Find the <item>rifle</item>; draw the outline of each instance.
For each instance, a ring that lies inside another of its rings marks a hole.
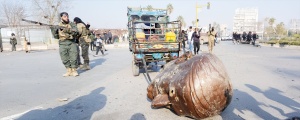
[[[58,25],[52,25],[39,22],[25,19],[23,19],[21,20],[29,23],[38,24],[41,26],[49,26],[50,28],[53,27],[51,28],[61,29],[66,28]]]
[[[51,25],[35,21],[30,20],[22,19],[22,21],[29,22],[29,23],[38,24],[42,26],[49,26],[51,30],[52,34],[55,39],[59,39],[58,31],[60,30],[64,30],[66,27],[61,26],[57,25]],[[74,31],[73,35],[74,37],[78,36],[78,31],[73,29],[74,28],[78,29],[77,28],[76,24],[72,23],[70,23],[71,27],[70,31],[71,30],[73,33]]]

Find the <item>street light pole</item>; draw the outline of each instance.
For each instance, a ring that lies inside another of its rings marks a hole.
[[[198,28],[198,21],[199,23],[198,14],[198,8],[203,9],[201,8],[206,6],[208,10],[209,8],[210,10],[210,2],[209,2],[205,5],[198,5],[196,1],[196,28]]]

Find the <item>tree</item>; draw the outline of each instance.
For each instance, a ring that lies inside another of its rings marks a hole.
[[[171,3],[170,2],[167,6],[167,13],[170,14],[172,13],[174,9]]]
[[[38,19],[46,19],[48,24],[53,25],[58,23],[59,21],[59,12],[63,12],[63,10],[65,10],[69,9],[70,4],[68,0],[32,0],[33,4],[33,8],[34,8],[36,12],[33,13],[37,14],[34,16],[38,16]]]
[[[181,15],[177,17],[177,20],[181,22],[182,27],[186,27],[186,24],[183,17]]]
[[[280,22],[280,23],[276,25],[276,32],[278,36],[282,37],[287,34],[287,32],[285,28],[285,26],[283,22]]]
[[[154,8],[150,5],[148,5],[147,8],[147,10],[152,11],[153,9]]]
[[[274,18],[270,18],[268,21],[269,25],[272,26],[273,26],[274,23],[276,19]]]
[[[0,16],[4,18],[2,22],[7,25],[11,28],[11,31],[15,31],[14,32],[16,36],[18,41],[17,43],[20,43],[20,37],[23,36],[24,31],[22,30],[25,30],[21,28],[21,19],[26,17],[26,10],[24,4],[23,6],[23,1],[15,1],[3,0],[1,4],[1,15],[3,15],[4,16]]]
[[[5,22],[8,26],[12,27],[16,27],[20,26],[21,20],[21,19],[26,17],[25,11],[26,11],[24,6],[22,2],[23,1],[11,1],[5,0],[1,3],[2,11],[2,12],[4,16],[0,16],[3,17],[4,17]]]
[[[213,22],[212,27],[214,27],[214,31],[217,31],[215,32],[220,33],[221,27],[220,29],[220,24],[219,24],[215,22]],[[226,30],[226,28],[224,29]],[[228,31],[226,31],[226,32],[227,32]],[[226,34],[226,33],[225,32],[225,34]]]

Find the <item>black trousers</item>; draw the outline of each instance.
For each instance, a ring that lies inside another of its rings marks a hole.
[[[183,49],[185,49],[185,41],[182,41]]]
[[[93,40],[90,44],[90,48],[92,52],[95,48],[95,47]]]
[[[200,42],[195,42],[193,43],[194,47],[194,54],[198,54],[198,53],[200,49]]]
[[[98,46],[96,46],[96,55],[98,55],[99,49],[101,51],[102,55],[104,55],[104,51],[102,49],[102,45]]]

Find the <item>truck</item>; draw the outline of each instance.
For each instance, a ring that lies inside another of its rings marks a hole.
[[[179,36],[181,29],[181,21],[169,21],[169,17],[167,13],[167,9],[157,9],[153,8],[153,9],[138,7],[127,7],[128,25],[127,23],[128,31],[129,49],[132,53],[132,71],[134,76],[138,76],[140,73],[140,69],[144,69],[148,75],[147,67],[148,69],[149,64],[153,62],[157,64],[158,62],[167,63],[174,59],[178,58],[180,50],[180,40]],[[163,67],[163,65],[160,66]]]

